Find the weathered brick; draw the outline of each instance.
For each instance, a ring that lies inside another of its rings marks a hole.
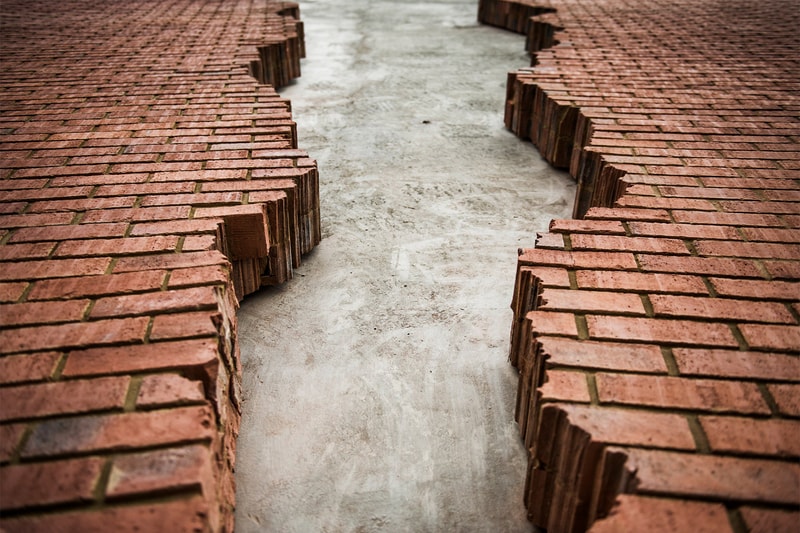
[[[603,312],[625,314],[639,314],[644,315],[645,311],[640,297],[634,294],[597,291],[546,289],[541,296],[542,303],[539,308],[545,310],[584,312]]]
[[[667,373],[667,368],[660,347],[650,344],[619,343],[582,341],[567,338],[539,336],[537,340],[548,357],[547,365],[598,369],[621,370],[632,372],[659,373]]]
[[[546,381],[539,389],[542,401],[565,401],[587,403],[591,401],[588,385],[587,376],[583,372],[577,371],[548,370],[546,377]]]
[[[59,323],[81,321],[89,304],[89,300],[71,300],[55,302],[31,302],[0,305],[0,327],[7,326],[12,326]]]
[[[6,424],[0,425],[0,463],[8,462],[11,458],[20,442],[27,426],[23,423],[17,424]],[[2,503],[0,503],[0,507],[2,507]]]
[[[0,506],[5,510],[18,509],[24,507],[91,501],[95,499],[94,490],[100,476],[104,460],[99,458],[90,457],[37,464],[22,464],[0,467],[0,477],[4,478],[0,486]]]
[[[70,259],[15,262],[3,262],[3,268],[0,272],[0,280],[14,281],[19,280],[30,280],[79,276],[104,274],[110,263],[110,258],[91,258],[87,259]]]
[[[638,256],[639,263],[643,271],[654,272],[701,274],[730,277],[761,278],[762,274],[754,262],[746,259],[707,257],[690,257],[642,254]]]
[[[633,317],[588,315],[586,318],[590,337],[594,340],[604,339],[615,340],[628,340],[727,347],[737,347],[738,343],[727,325],[716,323],[702,322],[687,320],[654,319]]]
[[[787,324],[794,324],[795,320],[793,316],[784,305],[773,302],[763,302],[715,298],[706,298],[672,295],[651,295],[650,299],[656,316],[665,316],[702,318],[764,322]]]
[[[734,296],[750,298],[760,298],[778,300],[795,300],[800,292],[800,283],[788,281],[764,280],[753,280],[729,278],[712,278],[710,280],[716,292],[722,296]]]
[[[790,379],[800,381],[800,359],[787,354],[690,348],[679,348],[675,347],[673,352],[679,371],[683,375],[715,376],[729,378],[750,378],[762,380],[781,380]]]
[[[158,290],[163,284],[166,272],[157,270],[148,270],[148,271],[92,276],[86,276],[38,281],[28,295],[28,300],[45,300],[92,297],[112,295],[121,295],[139,292]]]
[[[61,353],[57,352],[40,352],[32,354],[0,357],[0,384],[4,384],[17,383],[29,381],[43,381],[48,379],[52,376],[61,357]]]
[[[0,283],[0,303],[12,303],[18,301],[28,287],[28,282],[9,282],[7,283]]]
[[[202,402],[206,399],[202,382],[188,379],[176,374],[157,374],[146,376],[142,379],[137,400],[137,406],[152,408],[156,406],[177,405]]]
[[[574,315],[571,313],[561,313],[541,311],[533,311],[526,314],[526,319],[530,320],[532,327],[532,332],[535,336],[542,335],[563,335],[576,337],[578,333]]]
[[[770,393],[776,402],[778,410],[782,414],[790,416],[800,417],[800,384],[771,384],[767,386]],[[798,376],[792,376],[793,380]]]
[[[0,330],[0,353],[11,353],[53,349],[62,349],[87,346],[143,342],[148,322],[146,317],[75,323]]]
[[[35,426],[21,453],[24,458],[43,457],[81,452],[120,451],[182,443],[210,441],[215,433],[214,417],[209,407],[203,406],[192,406],[161,410],[120,414],[88,416],[55,419],[42,422]]]
[[[800,352],[800,326],[788,326],[757,324],[740,324],[739,328],[750,348],[757,349]]]
[[[792,511],[777,509],[769,509],[750,507],[741,507],[739,511],[749,532],[754,533],[792,533],[796,531],[797,525],[800,521],[800,511]]]
[[[622,494],[617,497],[617,503],[608,516],[595,522],[589,530],[592,533],[619,533],[627,531],[647,531],[651,533],[670,533],[680,531],[691,531],[697,533],[732,533],[726,510],[722,504],[693,501],[689,500],[646,497],[628,494]]]
[[[0,404],[4,405],[0,414],[0,420],[5,421],[26,419],[112,409],[123,407],[129,383],[129,377],[114,377],[89,380],[65,381],[51,383],[17,386],[0,388]]]
[[[217,308],[218,301],[213,287],[197,287],[188,289],[172,290],[103,298],[98,300],[91,311],[91,318],[117,317],[160,312],[192,311],[207,308]]]
[[[592,270],[580,270],[575,273],[579,288],[590,289],[611,289],[652,293],[679,293],[708,295],[708,291],[701,277],[674,273],[649,273],[618,271]]]
[[[107,256],[143,254],[173,251],[177,249],[178,236],[155,236],[153,237],[130,237],[123,239],[74,240],[61,243],[55,253],[55,257],[74,257]]]

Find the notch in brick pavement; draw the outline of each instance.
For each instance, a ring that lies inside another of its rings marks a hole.
[[[121,6],[93,0],[3,2],[2,79],[0,266],[0,531],[106,531],[111,523],[117,531],[233,531],[235,443],[240,419],[240,368],[236,330],[237,301],[262,286],[283,283],[320,240],[317,164],[299,149],[290,104],[274,91],[298,75],[305,48],[297,3],[241,0],[221,3],[132,1]]]
[[[568,169],[578,182],[574,215],[581,220],[554,221],[532,249],[520,250],[514,295],[510,361],[520,371],[516,416],[529,456],[525,501],[531,521],[548,531],[794,531],[800,521],[800,490],[798,397],[800,393],[800,190],[800,93],[796,10],[791,2],[673,2],[481,0],[478,15],[482,22],[525,34],[532,66],[509,73],[505,125],[520,137],[531,141],[551,164]]]

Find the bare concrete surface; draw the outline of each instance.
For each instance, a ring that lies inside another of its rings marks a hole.
[[[308,54],[301,79],[281,93],[292,100],[301,145],[320,162],[323,240],[288,284],[246,298],[239,313],[245,402],[237,459],[237,532],[530,531],[521,500],[526,458],[512,417],[517,376],[506,360],[516,248],[533,244],[536,231],[545,231],[551,218],[569,217],[575,189],[571,178],[548,167],[533,148],[502,128],[506,72],[528,63],[520,36],[476,24],[476,1],[316,0],[301,3]]]

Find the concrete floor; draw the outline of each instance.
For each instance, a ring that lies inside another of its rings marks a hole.
[[[550,219],[569,217],[575,189],[571,178],[546,166],[533,147],[504,130],[502,120],[506,72],[528,64],[522,37],[476,24],[477,1],[312,0],[301,2],[308,54],[301,79],[281,93],[292,100],[301,146],[320,162],[323,240],[287,285],[265,290],[244,300],[240,313],[245,406],[237,458],[237,528],[238,532],[441,531],[531,531],[521,500],[527,458],[512,418],[517,376],[506,360],[517,247],[533,245],[536,232],[545,230]]]

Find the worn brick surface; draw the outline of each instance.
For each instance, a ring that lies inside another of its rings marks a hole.
[[[553,220],[549,233],[537,236],[534,248],[520,250],[514,294],[510,360],[520,370],[516,417],[530,456],[524,499],[531,521],[549,531],[795,531],[799,523],[800,400],[800,92],[800,11],[792,0],[714,2],[682,0],[480,0],[479,20],[526,35],[532,66],[508,74],[505,125],[533,143],[550,163],[568,169],[578,183],[573,220]]]
[[[298,148],[289,104],[275,90],[299,75],[304,46],[298,4],[269,0],[233,0],[221,2],[135,0],[124,4],[94,0],[8,0],[0,4],[0,360],[0,531],[233,531],[233,456],[239,420],[239,366],[235,316],[238,300],[259,287],[288,281],[301,259],[320,239],[316,163]]]

